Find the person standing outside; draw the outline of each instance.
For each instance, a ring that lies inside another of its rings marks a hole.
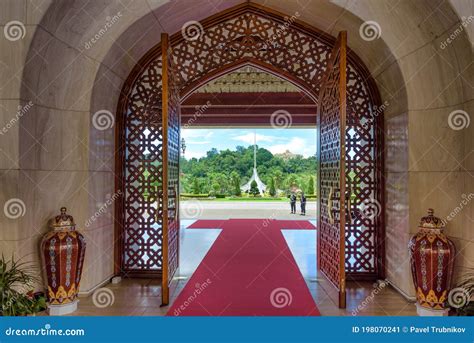
[[[301,202],[301,215],[305,215],[306,213],[306,198],[304,194],[304,191],[303,193],[302,191],[300,200]]]
[[[296,214],[296,196],[294,192],[292,192],[290,196],[290,202],[291,210],[291,214]]]

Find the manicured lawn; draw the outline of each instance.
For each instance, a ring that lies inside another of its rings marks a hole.
[[[181,201],[191,200],[208,201],[220,201],[218,202],[225,201],[232,202],[236,201],[243,202],[251,202],[260,201],[267,202],[265,201],[278,202],[289,202],[289,199],[285,197],[276,198],[266,197],[237,197],[233,198],[229,197],[223,198],[194,198],[187,197],[183,198],[180,198]],[[316,199],[307,199],[307,201],[316,201]],[[299,203],[299,198],[298,201]]]

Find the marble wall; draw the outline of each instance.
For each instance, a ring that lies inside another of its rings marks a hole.
[[[13,19],[24,24],[24,37],[13,41],[0,34],[0,208],[11,199],[20,199],[25,209],[23,216],[13,220],[0,212],[0,251],[8,255],[12,253],[38,260],[38,242],[47,229],[47,220],[58,212],[60,205],[68,207],[88,240],[88,246],[82,291],[89,292],[106,280],[113,274],[113,205],[106,208],[105,214],[85,225],[114,195],[114,128],[97,129],[92,119],[97,111],[108,111],[114,115],[123,82],[142,55],[158,42],[161,32],[178,32],[185,21],[202,19],[243,1],[200,1],[132,0],[43,0],[1,0],[0,33]],[[434,207],[439,216],[445,217],[461,203],[463,194],[474,192],[473,124],[462,130],[451,129],[448,119],[451,112],[462,110],[472,117],[473,103],[472,22],[447,45],[446,42],[460,25],[460,12],[466,17],[473,15],[472,0],[384,1],[307,0],[295,2],[274,0],[258,0],[261,4],[288,14],[299,12],[301,20],[336,35],[339,30],[346,29],[349,33],[349,45],[364,61],[378,84],[383,101],[388,101],[385,113],[386,201],[386,243],[388,279],[407,296],[413,296],[406,246],[410,236],[428,207]],[[447,233],[455,240],[460,251],[457,258],[458,272],[474,264],[473,231],[474,205],[470,203],[448,223]],[[379,22],[381,31],[378,39],[366,40],[358,33],[362,23],[369,20]],[[17,114],[19,105],[29,110]]]

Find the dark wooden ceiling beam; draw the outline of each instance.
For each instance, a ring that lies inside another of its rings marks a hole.
[[[265,92],[261,93],[251,92],[234,92],[232,93],[195,93],[188,97],[181,105],[181,124],[190,127],[213,126],[264,126],[271,127],[271,115],[277,111],[287,111],[291,116],[292,126],[314,126],[316,122],[317,106],[312,99],[302,92]]]
[[[250,92],[241,92],[235,93],[194,93],[185,100],[182,104],[182,106],[197,106],[208,105],[212,106],[225,105],[246,105],[250,104],[255,105],[306,105],[317,106],[305,93],[299,92],[264,92],[260,93]]]
[[[181,118],[181,126],[185,128],[197,128],[205,126],[228,127],[248,127],[259,126],[272,128],[270,117],[268,116],[240,117],[236,116],[232,117],[226,116],[220,117],[204,117],[194,118],[191,120],[186,120],[192,118]],[[316,117],[306,117],[298,116],[296,117],[292,117],[291,127],[316,127]]]
[[[204,111],[197,111],[193,108],[181,108],[181,116],[202,116],[206,117],[225,116],[247,116],[270,115],[277,111],[283,111],[287,112],[292,116],[309,116],[316,117],[316,109],[314,108],[302,107],[304,108],[280,107],[261,107],[255,108],[229,107],[224,108],[209,108]]]

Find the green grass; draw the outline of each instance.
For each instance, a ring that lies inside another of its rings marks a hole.
[[[285,197],[278,197],[274,198],[268,197],[240,197],[232,198],[228,197],[224,198],[196,198],[196,199],[185,197],[187,198],[180,198],[181,201],[191,200],[208,201],[217,201],[236,202],[234,201],[243,202],[265,201],[278,202],[289,202],[289,199]],[[316,201],[316,199],[307,199],[307,201]]]
[[[276,198],[266,197],[246,197],[228,198],[227,197],[223,199],[217,199],[215,200],[234,201],[286,201],[289,199],[285,198],[281,198],[275,197]]]

